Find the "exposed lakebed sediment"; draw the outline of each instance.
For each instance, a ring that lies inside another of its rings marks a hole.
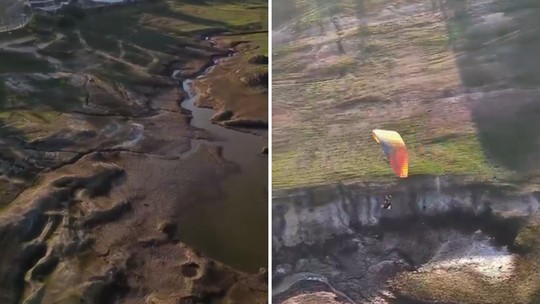
[[[4,194],[0,216],[0,257],[0,303],[51,303],[55,301],[99,303],[185,303],[203,301],[264,302],[266,297],[266,273],[257,271],[266,264],[266,232],[266,199],[266,158],[261,152],[265,139],[247,133],[226,129],[232,136],[215,133],[210,122],[198,125],[208,109],[185,109],[180,105],[193,103],[198,95],[193,91],[184,92],[177,80],[152,74],[142,67],[129,64],[122,59],[91,49],[80,32],[69,38],[82,42],[69,59],[39,72],[9,72],[1,75],[12,99],[2,106],[9,115],[2,116],[2,190]],[[114,84],[102,72],[111,61],[129,66],[132,79]],[[36,103],[41,112],[33,113],[27,103]],[[43,90],[43,84],[58,86],[58,90]],[[213,55],[208,46],[201,44],[210,59]],[[243,186],[251,190],[246,194],[236,194]],[[25,56],[39,59],[35,53],[25,52]],[[224,51],[210,47],[216,54]]]
[[[197,233],[187,236],[187,240],[198,248],[212,252],[220,247],[214,244],[220,239],[230,240],[231,244],[239,249],[219,250],[218,256],[238,267],[252,271],[265,266],[260,262],[266,260],[267,250],[266,239],[259,237],[267,234],[267,229],[258,223],[267,221],[265,200],[267,196],[267,172],[268,158],[263,153],[263,149],[266,145],[267,131],[258,130],[259,135],[223,126],[212,122],[212,118],[217,114],[215,110],[196,106],[198,95],[193,86],[193,82],[211,72],[213,68],[223,60],[235,55],[234,49],[226,55],[212,57],[212,64],[194,79],[187,79],[182,81],[182,87],[187,96],[180,106],[192,113],[190,123],[193,127],[204,130],[212,134],[214,140],[210,141],[203,139],[192,139],[190,151],[185,154],[193,153],[202,146],[218,147],[221,157],[233,164],[232,170],[238,172],[228,176],[223,182],[224,200],[211,206],[194,206],[193,213],[183,219],[180,224],[180,229],[190,230],[196,227]],[[248,223],[250,229],[245,229],[244,225],[234,223]],[[234,253],[238,250],[245,254]],[[253,240],[246,243],[246,239]],[[204,217],[204,222],[199,221]]]
[[[507,281],[514,276],[519,251],[513,243],[519,231],[540,208],[538,193],[520,194],[510,194],[500,189],[482,185],[453,185],[449,183],[436,184],[436,178],[428,178],[422,182],[406,183],[385,189],[370,190],[358,185],[341,185],[274,193],[273,214],[273,296],[276,303],[294,303],[311,299],[315,303],[324,302],[327,293],[334,295],[336,303],[417,303],[400,293],[393,282],[401,273],[471,273],[488,283]],[[380,203],[386,194],[393,195],[393,204],[390,210],[381,209]]]

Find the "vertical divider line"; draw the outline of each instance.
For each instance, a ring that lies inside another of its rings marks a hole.
[[[269,87],[268,96],[268,159],[268,232],[268,268],[267,272],[268,280],[268,303],[272,303],[272,231],[272,0],[268,0],[268,56],[269,60],[268,65],[269,82],[268,87]]]

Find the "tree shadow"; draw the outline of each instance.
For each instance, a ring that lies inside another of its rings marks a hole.
[[[50,64],[43,60],[41,60],[32,54],[16,52],[14,51],[8,51],[0,49],[0,58],[2,58],[2,61],[0,65],[0,73],[8,73],[6,72],[15,73],[27,73],[31,72],[42,73],[52,72],[53,68]]]
[[[47,158],[47,154],[25,149],[25,134],[20,130],[11,126],[10,122],[0,119],[0,208],[8,204],[25,188],[31,185],[36,177],[44,169],[55,165]]]
[[[540,23],[540,3],[534,0],[496,1],[483,7],[468,0],[443,1],[438,0],[438,6],[445,18],[450,46],[454,52],[462,83],[468,91],[479,93],[468,97],[473,120],[477,127],[480,141],[485,153],[490,159],[511,170],[526,173],[540,168],[540,92],[535,91],[540,85]]]
[[[366,12],[365,0],[356,0],[355,3],[356,7],[355,10],[358,22],[358,49],[357,58],[362,61],[364,57],[365,59],[365,54],[368,50],[369,46],[369,40],[370,33],[365,16]]]
[[[272,4],[272,25],[273,29],[276,29],[300,16],[300,10],[298,9],[296,1],[282,0],[274,0]]]

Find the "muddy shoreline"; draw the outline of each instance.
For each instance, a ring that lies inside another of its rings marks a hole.
[[[231,47],[227,53],[211,55],[212,64],[204,66],[199,72],[187,78],[182,77],[182,89],[185,94],[185,98],[180,105],[182,109],[188,111],[191,116],[189,123],[195,128],[204,130],[210,134],[213,139],[209,140],[196,138],[191,140],[191,148],[184,157],[196,152],[201,146],[210,146],[219,149],[219,155],[227,162],[231,162],[230,167],[231,173],[222,182],[224,189],[223,197],[214,203],[222,205],[217,207],[221,212],[211,212],[220,215],[229,214],[241,221],[251,218],[264,219],[267,188],[266,167],[268,158],[263,153],[263,149],[266,145],[267,133],[245,131],[245,129],[230,128],[225,125],[216,123],[213,119],[217,112],[211,109],[197,105],[197,100],[201,95],[194,86],[194,82],[208,75],[224,60],[229,60],[240,52]],[[228,256],[226,260],[231,266],[255,273],[261,268],[265,268],[266,264],[257,265],[248,255],[231,260]],[[203,251],[214,246],[205,238],[215,239],[211,235],[204,237],[192,237],[188,239],[197,248]],[[224,222],[217,217],[210,215],[206,209],[204,212],[207,224],[197,224],[202,227],[207,227],[203,233],[215,233],[208,230]],[[241,247],[243,251],[257,252],[257,260],[266,260],[266,246],[263,242],[259,242],[254,246],[262,248],[260,249]],[[238,238],[237,242],[242,243],[241,239],[247,236],[243,227],[231,228],[222,228]],[[193,225],[199,220],[195,217],[187,223],[180,224],[179,229]],[[258,229],[253,225],[252,229],[257,232],[250,236],[252,238],[259,234],[264,233],[266,228]],[[215,47],[212,36],[207,36],[202,41],[209,41],[211,46]],[[219,260],[220,254],[213,254]],[[177,73],[173,72],[174,79]],[[226,221],[231,221],[228,217]]]

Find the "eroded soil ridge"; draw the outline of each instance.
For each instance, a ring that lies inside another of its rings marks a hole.
[[[196,226],[185,219],[201,216],[197,208],[235,209],[222,203],[228,195],[226,183],[230,176],[243,176],[240,163],[223,158],[222,147],[210,144],[219,139],[212,132],[189,125],[194,115],[180,106],[187,97],[178,80],[171,77],[173,70],[181,71],[183,79],[193,78],[212,64],[214,57],[233,51],[239,54],[225,63],[248,75],[265,66],[246,64],[261,48],[259,41],[265,35],[262,13],[265,9],[253,4],[189,4],[172,1],[155,1],[111,9],[87,12],[81,16],[38,17],[29,28],[0,36],[0,194],[0,303],[206,303],[220,301],[235,303],[266,303],[267,289],[265,263],[257,251],[242,250],[257,245],[258,240],[236,238],[234,227],[225,227],[219,238],[209,233],[202,216]],[[211,15],[223,10],[237,13],[255,5],[244,20],[213,20]],[[266,92],[264,86],[239,83],[229,94],[238,94],[244,84],[247,93],[262,100]],[[233,36],[214,36],[219,45],[199,38],[212,35],[212,25]],[[235,104],[233,119],[247,117],[258,111],[238,113],[243,105]],[[198,248],[192,240],[211,239],[216,246]],[[193,10],[209,14],[209,19],[192,17]],[[197,139],[207,142],[194,149],[192,143]],[[245,48],[235,48],[236,39],[244,41]],[[235,79],[221,70],[221,77],[231,81]],[[209,93],[216,91],[212,82],[207,83]],[[267,209],[261,204],[252,204],[258,209]],[[216,110],[227,107],[217,103]],[[201,89],[196,89],[196,94],[202,97]],[[256,155],[261,157],[262,144]],[[228,243],[215,243],[216,238]],[[258,177],[263,183],[266,174]]]

